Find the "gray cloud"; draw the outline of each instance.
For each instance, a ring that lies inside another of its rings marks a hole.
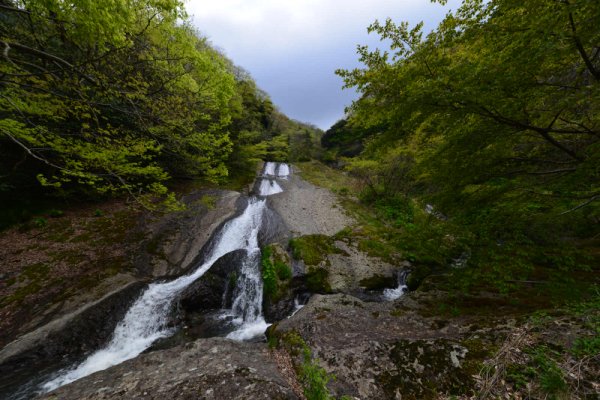
[[[296,0],[292,1],[270,0],[223,0],[207,2],[191,0],[186,5],[195,25],[210,39],[213,44],[224,51],[234,62],[250,72],[259,86],[271,96],[275,104],[288,116],[326,129],[343,116],[344,110],[356,96],[352,90],[342,90],[342,80],[333,73],[338,68],[354,68],[359,66],[356,53],[356,44],[381,45],[375,35],[367,35],[366,27],[376,19],[391,17],[396,21],[406,20],[412,23],[424,21],[427,29],[433,29],[446,13],[449,7],[456,8],[460,0],[451,0],[448,8],[432,3],[428,0]]]

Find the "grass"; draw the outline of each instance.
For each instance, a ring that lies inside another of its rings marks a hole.
[[[334,244],[334,238],[324,235],[316,234],[314,235],[307,235],[296,238],[290,240],[289,244],[292,251],[292,255],[295,259],[304,261],[306,265],[315,266],[326,260],[328,254],[343,253]]]
[[[330,190],[343,196],[349,195],[351,193],[357,193],[358,189],[358,182],[353,178],[346,174],[331,168],[317,161],[310,161],[306,162],[294,163],[300,170],[302,178],[316,185],[330,189]]]
[[[302,386],[304,395],[307,400],[335,400],[335,397],[330,394],[327,386],[330,381],[335,380],[335,376],[326,372],[326,370],[319,365],[319,360],[314,357],[310,348],[298,332],[293,330],[282,334],[277,333],[273,334],[274,330],[270,330],[271,334],[269,335],[268,342],[271,347],[280,346],[286,348],[288,352],[294,356],[300,356],[301,362],[296,367],[299,379]],[[345,396],[340,399],[346,399]]]

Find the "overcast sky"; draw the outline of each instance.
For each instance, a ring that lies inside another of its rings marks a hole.
[[[186,7],[194,23],[211,42],[238,65],[250,72],[260,88],[266,91],[281,111],[292,118],[316,125],[325,130],[344,116],[344,109],[357,95],[350,89],[342,90],[342,80],[333,73],[338,68],[350,69],[359,66],[356,51],[357,44],[380,45],[376,34],[367,35],[366,27],[375,20],[390,17],[397,22],[405,20],[413,24],[424,21],[426,30],[434,29],[449,9],[456,10],[460,0],[450,0],[448,6],[444,7],[426,0],[187,0]]]

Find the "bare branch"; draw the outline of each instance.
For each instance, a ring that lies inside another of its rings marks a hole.
[[[36,49],[29,47],[19,43],[3,41],[0,41],[2,43],[10,48],[14,48],[38,56],[38,57],[47,59],[59,64],[65,66],[74,71],[79,75],[92,84],[97,85],[97,83],[94,79],[78,70],[76,67],[67,61],[59,57],[49,53]]]
[[[560,215],[564,215],[572,212],[584,207],[588,205],[596,200],[600,199],[600,195],[596,195],[592,197],[585,202],[580,204],[577,206],[571,209],[559,214]]]

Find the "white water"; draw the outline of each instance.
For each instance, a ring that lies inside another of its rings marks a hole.
[[[267,196],[283,192],[283,190],[279,184],[274,180],[266,179],[263,178],[260,185],[259,190],[259,195],[262,196]]]
[[[264,171],[263,175],[268,176],[275,176],[281,178],[287,178],[290,174],[290,170],[289,165],[284,163],[266,162],[265,164]]]
[[[274,176],[276,175],[275,171],[276,167],[276,163],[272,162],[267,162],[265,165],[264,171],[264,175],[270,176]]]
[[[408,289],[407,284],[406,286],[405,282],[407,274],[405,271],[398,276],[398,287],[391,289],[384,289],[383,296],[385,300],[392,301],[400,298]]]
[[[285,178],[289,176],[290,174],[290,170],[288,165],[281,163],[283,164],[279,164],[279,166],[277,170],[277,176],[280,177]]]
[[[166,324],[173,299],[186,287],[204,274],[219,257],[238,249],[246,249],[249,254],[256,254],[258,247],[257,239],[265,206],[265,200],[251,199],[244,212],[224,225],[217,243],[211,251],[207,261],[190,274],[181,277],[171,282],[151,284],[148,288],[127,312],[124,318],[116,327],[110,342],[105,348],[98,350],[77,366],[61,373],[58,377],[44,384],[41,389],[47,392],[91,374],[135,357],[145,350],[158,339],[170,336],[174,332]],[[238,336],[232,335],[233,338],[246,339],[251,333],[258,332],[266,324],[260,315],[262,310],[258,310],[258,314],[254,311],[255,318],[246,324],[243,315]],[[259,274],[255,296],[259,296],[262,301],[262,282]],[[249,279],[257,279],[248,274]],[[258,264],[254,267],[258,272]]]
[[[262,314],[263,283],[259,266],[261,254],[256,237],[254,237],[252,242],[249,243],[249,251],[247,256],[243,263],[236,285],[233,295],[233,301],[231,313],[235,318],[233,322],[239,327],[233,332],[226,337],[238,340],[245,340],[250,339],[265,332],[268,326]]]
[[[42,385],[42,391],[47,392],[91,374],[135,357],[148,348],[157,340],[172,335],[176,329],[167,325],[173,301],[181,291],[203,275],[220,257],[234,250],[245,249],[247,253],[233,295],[234,299],[230,316],[234,317],[233,323],[238,327],[227,337],[238,340],[247,340],[263,334],[268,326],[262,314],[263,284],[259,266],[260,260],[260,252],[258,237],[266,204],[264,199],[252,198],[241,215],[227,222],[222,228],[217,241],[207,256],[207,261],[191,273],[170,282],[151,284],[142,295],[138,298],[115,328],[111,341],[103,348],[97,351],[75,367],[59,372],[59,376]],[[259,191],[261,196],[266,196],[284,191],[274,179],[262,179]],[[275,176],[276,163],[266,163],[264,175]],[[277,169],[277,175],[283,177],[289,175],[289,167],[285,164],[280,164]]]
[[[305,304],[301,304],[297,296],[294,299],[294,309],[292,313],[288,318],[290,318],[294,315],[305,306]]]
[[[397,287],[398,288],[390,289],[385,289],[383,293],[384,298],[389,301],[395,300],[400,298],[407,290],[408,289],[406,285],[402,284]]]

